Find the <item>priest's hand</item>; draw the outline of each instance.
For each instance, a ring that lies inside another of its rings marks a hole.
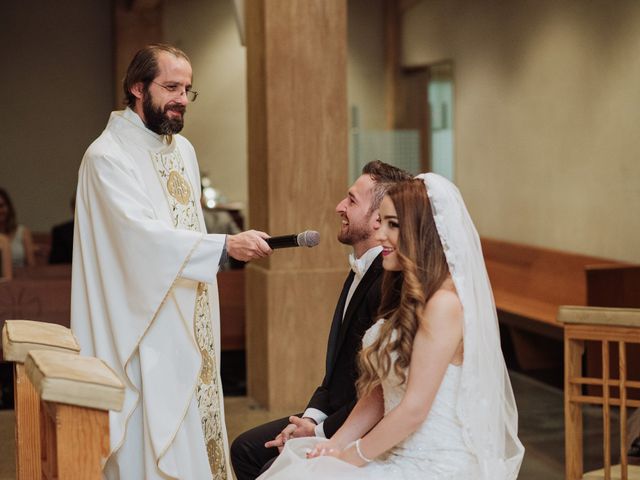
[[[264,240],[270,236],[264,232],[254,230],[250,230],[234,235],[228,235],[227,240],[226,247],[228,255],[240,261],[247,261],[265,257],[271,254],[272,250]]]

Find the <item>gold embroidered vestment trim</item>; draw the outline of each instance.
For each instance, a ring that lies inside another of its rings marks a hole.
[[[206,449],[213,478],[217,480],[228,480],[227,471],[222,420],[221,416],[222,394],[215,353],[214,337],[211,322],[211,312],[209,301],[208,285],[200,282],[197,287],[196,300],[194,312],[194,333],[202,359],[202,363],[195,394],[200,414]],[[200,223],[192,189],[186,177],[184,163],[179,150],[173,144],[168,150],[152,154],[154,165],[164,189],[173,223],[175,228],[196,231],[200,231]]]

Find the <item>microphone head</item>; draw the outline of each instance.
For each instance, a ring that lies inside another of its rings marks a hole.
[[[320,239],[320,235],[318,231],[307,230],[297,235],[297,242],[298,246],[314,247],[319,244]]]

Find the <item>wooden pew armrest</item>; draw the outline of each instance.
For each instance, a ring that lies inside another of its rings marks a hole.
[[[497,309],[509,313],[524,317],[557,327],[562,329],[562,324],[557,321],[557,313],[559,305],[552,304],[499,289],[494,290],[494,297]]]

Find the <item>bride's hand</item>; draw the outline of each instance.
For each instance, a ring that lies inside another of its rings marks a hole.
[[[355,442],[353,442],[347,446],[347,447],[340,451],[337,457],[341,460],[357,467],[362,467],[367,463],[357,453]]]
[[[330,440],[329,441],[321,442],[317,443],[313,449],[305,455],[308,459],[315,458],[321,456],[333,456],[337,458],[339,457],[341,450],[337,444]]]
[[[366,463],[357,454],[355,448],[355,444],[352,443],[343,449],[333,441],[319,442],[314,448],[314,449],[307,453],[307,458],[309,459],[321,456],[331,456],[343,461],[351,464],[357,467],[363,467]]]

